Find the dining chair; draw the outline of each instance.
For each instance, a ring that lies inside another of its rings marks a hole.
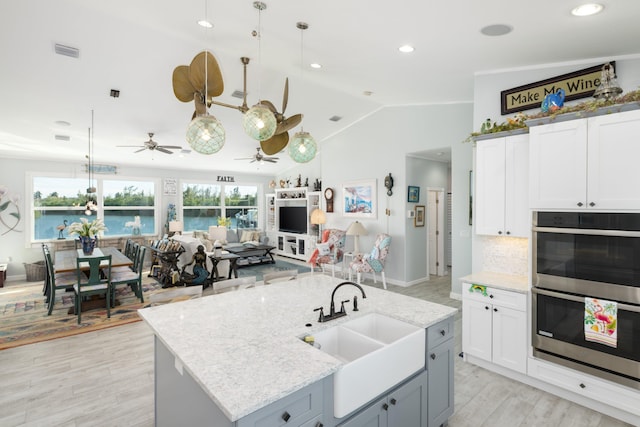
[[[89,257],[78,257],[76,261],[76,268],[77,282],[73,287],[75,295],[75,308],[78,318],[77,323],[81,324],[82,301],[84,297],[104,294],[106,302],[107,316],[110,319],[110,284],[112,257],[110,254],[105,256]],[[85,269],[88,265],[88,270]]]
[[[66,273],[55,273],[51,255],[48,246],[43,245],[43,251],[45,259],[45,267],[46,271],[45,276],[45,285],[47,288],[45,292],[45,300],[48,310],[47,315],[51,315],[55,303],[56,295],[56,290],[65,290],[74,286],[77,280],[76,274],[72,272]]]
[[[146,248],[138,245],[136,249],[137,253],[132,266],[115,267],[111,269],[111,290],[112,306],[115,306],[115,298],[116,286],[125,284],[129,285],[140,300],[140,302],[144,302],[142,283],[142,273]]]
[[[294,269],[288,269],[290,270],[285,270],[269,273],[263,274],[263,281],[265,285],[272,284],[270,283],[278,282],[287,281],[296,279],[298,274],[298,270]]]

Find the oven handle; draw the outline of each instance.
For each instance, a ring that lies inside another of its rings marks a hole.
[[[569,228],[540,227],[535,226],[531,228],[535,232],[541,232],[563,234],[586,235],[608,236],[617,237],[640,237],[640,231],[618,230],[585,229]]]
[[[584,297],[551,291],[533,287],[531,292],[538,294],[578,302],[584,303]],[[617,303],[617,307],[621,310],[635,312],[640,313],[640,306],[636,306],[622,303]]]

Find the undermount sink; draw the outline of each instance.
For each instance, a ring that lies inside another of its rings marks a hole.
[[[343,361],[344,365],[334,375],[334,417],[341,418],[423,368],[425,364],[425,348],[426,338],[424,329],[377,313],[372,313],[314,334],[315,343],[319,350],[327,353]]]

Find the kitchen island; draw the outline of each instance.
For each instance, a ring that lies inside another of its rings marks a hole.
[[[189,425],[217,425],[240,426],[254,414],[263,409],[311,387],[321,387],[324,396],[331,395],[330,378],[343,366],[344,362],[302,341],[303,337],[370,313],[379,313],[426,329],[443,321],[450,321],[457,309],[366,286],[362,286],[368,298],[362,299],[360,290],[353,286],[343,286],[335,294],[336,307],[340,308],[340,302],[358,296],[359,312],[353,312],[351,302],[345,304],[349,315],[329,322],[319,323],[316,309],[322,306],[328,314],[332,290],[342,281],[323,275],[314,275],[297,280],[143,309],[139,313],[155,333],[156,425],[172,425],[177,419]],[[324,414],[331,406],[325,397],[317,425],[332,426],[332,414]],[[441,331],[442,337],[452,338],[452,329]],[[195,388],[202,390],[192,395]]]

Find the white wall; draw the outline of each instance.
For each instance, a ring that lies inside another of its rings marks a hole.
[[[371,248],[378,233],[387,232],[393,237],[385,271],[389,282],[405,285],[419,274],[413,271],[415,264],[405,268],[405,261],[409,255],[426,260],[424,249],[415,249],[408,243],[406,211],[408,207],[406,195],[407,185],[414,185],[414,175],[407,177],[407,154],[418,151],[446,147],[452,148],[453,235],[453,268],[452,277],[461,277],[471,272],[470,233],[468,223],[468,172],[471,167],[472,145],[461,143],[471,131],[472,104],[462,104],[388,107],[381,109],[327,140],[322,142],[321,157],[323,188],[331,187],[336,190],[334,213],[328,213],[326,227],[332,227],[346,229],[353,219],[342,217],[341,185],[347,182],[375,178],[377,182],[378,219],[360,219],[370,234],[359,239],[361,248]],[[389,172],[395,178],[394,194],[388,198],[383,184],[384,178]],[[349,237],[346,248],[351,249],[353,244]],[[388,217],[384,215],[387,206],[392,214]]]
[[[20,199],[21,221],[17,230],[2,234],[7,229],[0,226],[0,263],[6,263],[10,257],[7,275],[10,280],[13,275],[16,279],[25,276],[24,263],[29,263],[42,259],[42,252],[39,244],[32,248],[28,240],[29,232],[25,228],[28,223],[26,217],[30,214],[27,210],[28,200],[33,196],[27,193],[28,184],[25,179],[27,173],[52,173],[56,174],[65,173],[80,177],[86,177],[84,166],[76,163],[68,163],[14,159],[0,159],[0,184],[7,186],[10,193],[19,195]],[[182,179],[196,180],[200,179],[204,182],[215,182],[217,174],[214,168],[211,172],[157,169],[132,167],[119,167],[117,177],[156,177],[161,184],[163,178],[168,177]],[[225,176],[233,175],[237,184],[256,184],[262,187],[263,191],[268,189],[268,184],[272,177],[262,175],[232,174],[225,172]],[[163,196],[161,185],[156,196],[160,208],[158,228],[164,224],[168,203],[178,203],[178,198],[174,196]],[[265,200],[263,196],[258,198],[259,208],[264,211]],[[263,215],[260,221],[265,221]]]

